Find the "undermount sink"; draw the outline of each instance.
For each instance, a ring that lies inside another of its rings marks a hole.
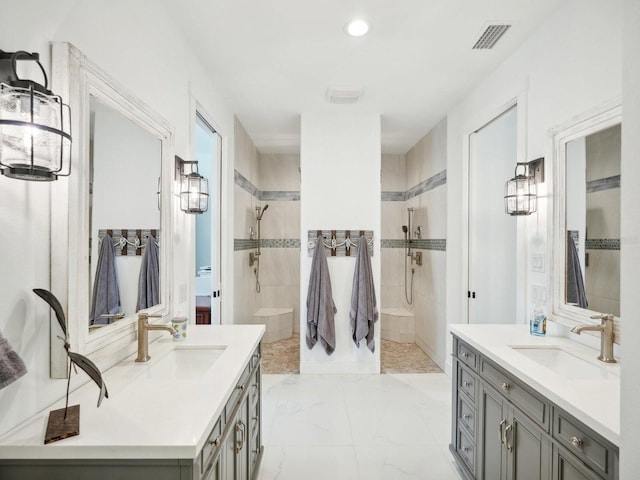
[[[225,346],[197,345],[177,345],[174,349],[156,362],[149,365],[142,378],[153,380],[177,380],[198,378],[208,371],[224,352],[226,348]]]
[[[574,380],[592,380],[618,378],[617,368],[607,364],[597,365],[581,358],[565,350],[558,346],[510,346],[513,350],[542,366],[548,368],[556,374]]]

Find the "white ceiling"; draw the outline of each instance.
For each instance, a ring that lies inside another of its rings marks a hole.
[[[298,150],[300,114],[306,112],[374,112],[381,113],[383,152],[404,154],[413,146],[476,84],[512,53],[564,0],[179,0],[161,0],[182,28],[191,45],[261,152],[268,153]],[[489,22],[503,22],[513,24],[493,50],[475,50],[471,48]],[[329,86],[355,86],[364,88],[364,95],[358,104],[336,105],[326,102],[326,91]],[[354,39],[343,32],[345,24],[354,17],[364,17],[372,27],[366,36]]]

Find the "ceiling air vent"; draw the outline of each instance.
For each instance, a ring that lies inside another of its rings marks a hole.
[[[349,104],[356,103],[361,97],[363,93],[363,88],[347,87],[329,87],[327,90],[327,99],[330,103],[339,104]]]
[[[484,31],[473,47],[473,49],[490,49],[494,47],[497,42],[503,35],[512,25],[506,24],[489,24]]]

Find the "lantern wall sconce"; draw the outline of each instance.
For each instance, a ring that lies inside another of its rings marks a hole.
[[[179,187],[180,209],[186,213],[191,214],[202,214],[208,210],[208,200],[209,196],[208,189],[208,180],[199,174],[197,169],[198,161],[185,161],[176,155],[176,178],[179,183]],[[186,174],[185,169],[189,165],[190,172]]]
[[[505,185],[505,194],[504,198],[505,212],[512,216],[518,216],[529,215],[537,211],[537,184],[544,183],[544,158],[543,157],[527,162],[520,162],[515,165],[514,178],[510,179]]]
[[[71,134],[70,107],[63,102],[61,97],[53,94],[48,88],[47,74],[39,60],[39,54],[22,51],[6,52],[0,50],[0,173],[11,178],[34,181],[52,181],[61,176],[69,176],[71,168]],[[44,86],[34,81],[20,78],[17,72],[18,62],[33,61],[40,67],[44,80]]]

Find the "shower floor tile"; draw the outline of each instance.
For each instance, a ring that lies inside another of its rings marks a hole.
[[[396,374],[423,373],[443,373],[439,366],[415,344],[404,344],[382,339],[381,352],[381,373]],[[262,369],[264,374],[296,374],[300,372],[299,367],[300,361],[299,352],[300,346],[299,337],[296,333],[290,338],[276,342],[263,344],[263,362]]]

